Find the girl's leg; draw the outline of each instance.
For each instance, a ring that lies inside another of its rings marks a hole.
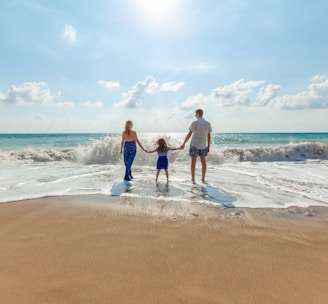
[[[161,169],[157,170],[156,177],[156,184],[158,182],[159,172],[160,174],[160,170]]]
[[[168,171],[166,168],[165,171],[167,183],[169,183],[169,176]]]

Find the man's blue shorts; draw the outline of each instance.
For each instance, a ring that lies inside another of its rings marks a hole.
[[[200,149],[195,148],[197,147],[191,146],[190,145],[189,155],[192,157],[203,156],[207,156],[208,152],[208,148]]]

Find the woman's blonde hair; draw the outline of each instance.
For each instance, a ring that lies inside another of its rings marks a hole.
[[[156,150],[157,152],[161,152],[161,153],[166,151],[167,150],[167,146],[166,142],[164,138],[160,138],[159,140],[158,138],[157,144],[158,146]]]
[[[130,134],[131,128],[131,127],[133,124],[134,123],[130,120],[127,120],[129,121],[126,121],[125,127],[125,131],[129,137]]]

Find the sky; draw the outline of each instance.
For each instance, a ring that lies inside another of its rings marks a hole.
[[[213,132],[328,132],[328,100],[328,0],[303,1],[289,0],[279,1],[271,0],[76,0],[0,0],[0,133],[101,133],[122,132],[126,120],[133,120],[136,132],[187,132],[197,108],[204,109],[204,118],[211,123]]]

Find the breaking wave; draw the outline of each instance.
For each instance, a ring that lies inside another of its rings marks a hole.
[[[240,148],[234,147],[224,147],[213,144],[207,159],[209,164],[213,165],[225,163],[248,162],[263,162],[286,161],[302,161],[310,159],[328,160],[328,144],[322,143],[305,142],[295,144],[291,143],[286,145],[277,146],[253,147]],[[31,149],[27,149],[20,151],[0,151],[0,161],[7,161],[46,162],[63,161],[76,162],[84,164],[115,164],[122,161],[122,156],[120,153],[120,146],[121,142],[119,138],[110,137],[100,140],[95,140],[85,145],[81,145],[75,148],[62,150],[48,149],[43,149],[37,150]],[[134,164],[141,165],[153,165],[157,158],[156,153],[150,154],[143,152],[139,147]],[[184,150],[173,151],[169,153],[169,157],[170,163],[179,162],[189,162],[188,152],[189,148],[187,145]],[[148,149],[154,149],[154,139],[143,139],[143,145]],[[169,145],[173,147],[178,147],[182,142],[172,138],[167,138]]]

